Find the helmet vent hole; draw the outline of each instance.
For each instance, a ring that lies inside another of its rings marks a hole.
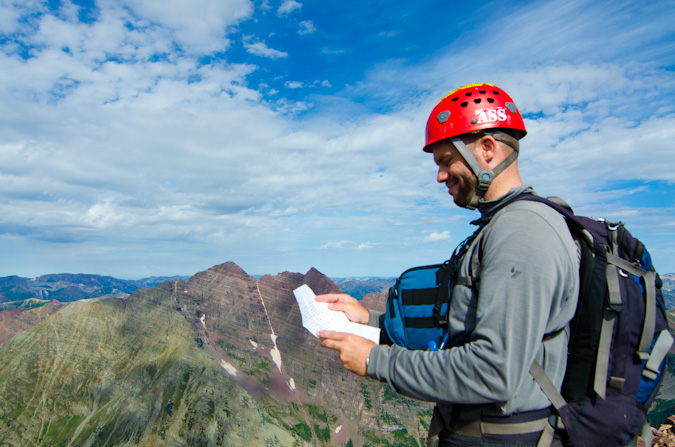
[[[492,92],[496,95],[497,95],[501,94],[497,91],[494,91]]]
[[[453,97],[451,101],[453,102],[456,102],[459,98],[460,97],[454,97],[454,99]]]
[[[486,92],[486,90],[481,90],[479,91],[481,94],[485,94]]]
[[[463,107],[467,107],[468,103],[469,102],[464,102],[460,104],[462,108]]]
[[[473,100],[475,102],[473,103],[479,104],[481,102],[481,98],[477,98]]]
[[[465,96],[469,97],[472,96],[472,92],[467,92],[466,91]]]
[[[490,103],[494,103],[495,101],[495,99],[493,98],[489,98],[486,100]]]

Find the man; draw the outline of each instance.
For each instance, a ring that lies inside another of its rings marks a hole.
[[[440,431],[440,446],[526,445],[531,446],[550,444],[554,431],[549,423],[550,403],[528,371],[536,359],[559,390],[566,370],[567,326],[576,309],[579,261],[577,247],[563,218],[556,211],[544,204],[528,200],[514,201],[521,194],[535,194],[531,186],[523,185],[518,168],[519,141],[526,133],[522,117],[509,95],[498,87],[488,84],[472,84],[456,90],[443,98],[433,110],[427,122],[425,152],[432,153],[438,168],[437,182],[444,183],[457,206],[481,211],[480,227],[475,236],[467,241],[465,254],[456,260],[457,274],[453,279],[448,314],[448,343],[439,351],[411,350],[401,346],[378,345],[357,336],[326,331],[319,333],[322,346],[339,351],[343,367],[357,374],[386,382],[396,391],[406,396],[437,403],[430,433]],[[380,315],[366,309],[355,299],[346,295],[331,294],[317,297],[319,301],[329,302],[332,309],[343,311],[351,321],[382,326]],[[561,444],[556,434],[553,444]]]

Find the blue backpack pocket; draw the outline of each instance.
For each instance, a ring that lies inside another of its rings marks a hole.
[[[393,343],[414,350],[436,349],[442,345],[447,333],[447,318],[449,295],[449,282],[445,277],[448,263],[425,266],[411,268],[402,273],[390,290],[384,322],[387,333]]]

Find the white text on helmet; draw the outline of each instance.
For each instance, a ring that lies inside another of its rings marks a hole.
[[[477,117],[477,124],[488,123],[501,122],[507,120],[507,109],[503,107],[498,108],[476,110],[475,113]]]

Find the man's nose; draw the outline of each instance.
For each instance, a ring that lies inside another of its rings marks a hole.
[[[440,183],[444,183],[447,179],[447,173],[443,168],[439,168],[437,175],[437,182]]]

